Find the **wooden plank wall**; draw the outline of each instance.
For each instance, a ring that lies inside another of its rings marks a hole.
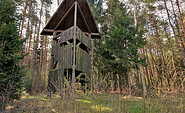
[[[76,35],[77,41],[78,39],[81,43],[82,41],[82,45],[83,43],[87,48],[91,50],[91,42],[89,38],[77,27],[77,35],[76,33],[77,37]]]
[[[82,42],[82,44],[84,44],[87,48],[91,49],[91,42],[89,38],[77,27],[76,26],[77,32],[76,33],[76,37],[78,41]],[[72,27],[68,29],[60,34],[60,38],[59,41],[60,39],[60,44],[66,43],[65,42],[70,40],[73,39],[74,33],[74,28],[76,27]]]
[[[70,40],[73,39],[74,31],[74,27],[72,27],[70,28],[65,31],[61,33],[60,34],[60,40],[59,38],[60,44],[66,43],[65,42]]]
[[[60,44],[58,43],[54,45],[55,49],[54,47],[54,62],[60,61],[59,60],[59,54],[60,50],[59,52],[60,46]]]
[[[61,67],[65,69],[69,69],[72,68],[72,63],[73,53],[73,49],[72,45],[67,45],[63,47],[60,47],[58,53],[59,51],[60,65],[59,63],[60,67]]]
[[[78,48],[76,52],[76,70],[84,72],[88,75],[86,76],[90,76],[91,63],[90,54],[89,54],[85,51],[80,48]]]
[[[55,87],[58,82],[58,78],[57,80],[58,76],[58,69],[54,69],[56,70],[51,70],[49,73],[49,77],[48,84],[49,90],[56,91],[56,88]]]
[[[49,75],[48,84],[49,90],[56,91],[56,88],[54,87],[61,88],[62,86],[64,81],[63,76],[64,78],[64,69],[62,68],[58,68],[60,69],[56,69],[49,71]]]

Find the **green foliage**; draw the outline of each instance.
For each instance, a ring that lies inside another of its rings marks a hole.
[[[7,102],[12,100],[14,99],[18,99],[20,96],[22,87],[23,87],[22,81],[22,77],[26,76],[25,75],[25,73],[23,70],[23,66],[19,66],[20,59],[21,59],[25,56],[20,55],[21,51],[22,51],[22,47],[24,40],[19,40],[19,37],[17,27],[17,22],[16,24],[18,17],[16,11],[16,7],[14,3],[10,0],[1,0],[0,3],[0,106],[4,106],[0,108],[0,109],[3,108],[4,109]]]
[[[103,2],[106,0],[88,0],[90,4],[93,15],[94,18],[97,24],[102,24],[105,18],[105,14],[104,16],[103,11],[104,13],[103,9],[104,11],[102,4],[103,6]]]
[[[104,41],[100,47],[99,45],[98,52],[102,57],[101,61],[103,64],[105,68],[112,69],[111,71],[117,72],[121,69],[122,71],[125,67],[126,70],[133,67],[137,66],[139,64],[143,64],[145,60],[145,58],[140,58],[138,51],[139,48],[143,47],[146,43],[146,42],[142,36],[143,35],[143,31],[139,31],[138,28],[133,25],[133,19],[129,17],[129,13],[127,13],[127,9],[126,9],[124,4],[120,3],[118,0],[114,0],[114,1],[109,2],[108,7],[109,5],[108,12],[109,18],[111,19],[110,24],[108,27],[106,23],[107,33],[106,32],[105,35]]]

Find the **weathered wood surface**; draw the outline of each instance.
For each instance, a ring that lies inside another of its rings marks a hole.
[[[91,49],[91,42],[89,38],[77,27],[77,35],[76,33],[77,37],[76,35],[77,41],[78,39],[81,43],[82,41],[82,45],[83,44],[89,49]]]
[[[71,69],[72,67],[72,63],[73,53],[73,49],[72,45],[66,45],[68,46],[60,47],[60,48],[58,52],[59,52],[60,64],[59,64],[62,68],[67,69]]]
[[[49,75],[48,84],[49,90],[56,91],[56,87],[59,88],[61,88],[63,83],[64,83],[64,78],[63,80],[64,74],[64,69],[62,68],[58,68],[60,69],[56,69],[49,71]]]
[[[76,34],[74,34],[74,31],[75,27],[72,27],[67,30],[61,33],[59,38],[59,42],[57,43],[52,45],[51,58],[51,70],[49,73],[49,81],[48,83],[50,90],[55,91],[56,91],[56,88],[54,87],[61,87],[61,84],[63,84],[64,70],[67,69],[72,69],[73,63],[73,54],[74,50],[73,45],[68,42],[68,45],[61,45],[66,42],[74,39],[73,38],[75,35],[78,42],[79,41],[82,43],[78,43],[76,46],[76,53],[75,57],[76,57],[75,65],[75,70],[77,70],[83,73],[86,73],[86,77],[87,75],[90,79],[91,71],[91,59],[90,54],[81,48],[80,49],[80,44],[82,44],[84,45],[91,50],[91,41],[77,26],[76,29]],[[55,63],[59,62],[58,63],[58,64]],[[56,65],[58,66],[53,66]]]
[[[54,56],[55,47],[55,43],[54,45],[53,43],[51,51],[51,56]]]
[[[80,48],[79,48],[75,51],[77,51],[76,54],[76,70],[80,71],[85,72],[87,76],[90,76],[91,63],[90,56],[89,54]]]
[[[54,46],[53,44],[53,51],[55,51],[54,54],[54,62],[59,62],[59,67],[63,68],[64,69],[70,69],[72,68],[73,52],[73,46],[71,45],[67,45],[63,47],[59,47],[61,46],[59,44],[55,44]],[[77,46],[76,53],[76,70],[81,71],[86,73],[90,73],[89,70],[90,72],[91,63],[90,54],[89,54],[85,51],[82,49],[78,47]]]
[[[60,50],[59,52],[60,46],[60,44],[58,43],[54,45],[55,49],[54,47],[54,62],[60,61],[59,60],[60,56],[59,55]]]
[[[49,73],[48,85],[49,89],[49,90],[56,91],[56,88],[55,87],[58,82],[58,69],[54,69],[56,70],[51,70]]]
[[[59,37],[60,43],[61,44],[62,44],[66,42],[67,41],[72,40],[75,34],[74,35],[74,31],[75,27],[72,27],[68,29],[60,34],[60,39]],[[77,30],[76,35],[76,39],[81,42],[83,43],[81,44],[83,44],[89,49],[91,49],[91,42],[89,38],[77,27],[76,28]]]
[[[65,42],[70,40],[73,39],[74,31],[74,27],[72,27],[70,28],[65,31],[61,33],[60,34],[60,39],[59,37],[60,43],[61,44],[65,43]]]

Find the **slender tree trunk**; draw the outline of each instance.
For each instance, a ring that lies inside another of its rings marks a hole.
[[[39,73],[41,74],[43,63],[43,42],[44,38],[42,36],[41,40],[40,53],[40,58],[39,62],[40,60],[39,65]]]
[[[153,85],[153,79],[155,75],[153,72],[154,72],[151,67],[152,64],[151,63],[149,60],[148,56],[147,59],[147,69],[146,69],[149,73],[149,77],[151,85],[152,87]],[[147,49],[145,49],[146,53],[146,57],[147,55]],[[150,85],[150,84],[149,83],[149,85]]]
[[[166,28],[166,26],[164,22],[164,21],[163,19],[163,23],[165,35],[166,36],[168,41],[170,45],[171,53],[172,57],[172,61],[173,69],[175,69],[175,71],[174,75],[176,76],[177,75],[176,71],[176,67],[174,61],[174,50],[171,40],[168,35]],[[168,80],[169,82],[169,77]],[[169,87],[170,87],[170,86],[169,85]],[[170,90],[171,90],[171,89],[170,88]]]
[[[142,67],[145,68],[146,76],[145,76],[148,82],[149,87],[150,85],[150,80],[148,70],[147,66]],[[146,57],[145,52],[145,47],[143,47],[142,52],[143,50],[142,54],[143,52],[142,56],[143,58]]]
[[[149,52],[151,56],[151,59],[152,59],[152,64],[153,64],[153,70],[155,74],[155,69],[156,69],[156,72],[157,72],[157,77],[160,81],[162,86],[162,79],[160,75],[160,71],[157,64],[156,61],[154,60],[153,53],[152,53],[151,45],[148,45],[148,48],[149,48]],[[156,87],[159,86],[158,84],[159,81],[157,82]],[[154,69],[154,68],[156,68]],[[149,37],[150,37],[150,36]],[[155,77],[156,78],[156,77]]]
[[[163,65],[163,74],[166,77],[166,66],[165,66],[165,59],[164,59],[163,50],[162,50],[162,43],[161,43],[161,40],[159,36],[159,33],[158,33],[158,28],[157,29],[156,20],[154,19],[154,27],[156,32],[157,39],[159,44],[160,53],[161,53],[162,65]],[[154,17],[153,17],[154,18]]]
[[[182,36],[181,35],[178,22],[174,9],[174,7],[172,1],[172,0],[171,1],[173,12],[173,13],[175,20],[175,25],[177,29],[178,37],[179,37],[181,46],[182,46],[182,50],[185,56],[185,47],[183,41],[183,37],[184,37],[184,41],[185,39],[185,34],[184,32],[184,36]]]
[[[166,3],[166,0],[164,0],[166,12],[167,12],[168,19],[169,23],[172,28],[173,33],[175,38],[176,43],[180,53],[182,61],[183,61],[183,65],[185,66],[185,57],[183,51],[182,52],[181,47],[179,43],[178,39],[176,35],[174,26],[172,25],[169,13]]]
[[[42,0],[42,3],[41,3],[41,9],[40,9],[40,18],[39,18],[39,25],[37,29],[37,37],[36,37],[36,42],[35,42],[34,51],[33,52],[32,76],[34,76],[34,71],[35,71],[35,63],[36,63],[36,57],[37,55],[36,55],[37,54],[38,42],[39,42],[40,25],[41,26],[41,17],[42,17],[43,4],[44,4],[44,0]],[[37,85],[38,85],[37,90],[39,90],[40,84],[39,83]],[[37,79],[36,81],[38,81]],[[37,77],[40,78],[40,77]],[[39,75],[40,76],[40,75]],[[32,80],[33,80],[33,79]],[[33,82],[33,81],[32,82]]]
[[[128,75],[128,89],[129,95],[132,95],[131,90],[131,77],[129,76],[131,76],[129,72]]]
[[[118,81],[117,84],[119,88],[118,89],[120,94],[122,94],[123,89],[122,84],[123,86],[123,79],[122,81],[123,78],[121,76],[122,73],[119,73],[118,77]]]
[[[36,54],[35,50],[36,46],[35,48],[35,43],[36,41],[35,40],[37,31],[37,27],[38,23],[37,25],[38,21],[36,18],[36,20],[35,23],[36,21],[35,26],[35,30],[34,28],[35,32],[34,30],[33,44],[33,48],[32,57],[31,70],[31,79],[32,83],[31,88],[33,84],[34,75],[35,67],[35,63],[34,59],[36,59]]]
[[[178,8],[179,16],[181,24],[181,25],[183,32],[184,40],[185,38],[185,26],[183,20],[183,19],[180,8],[179,3],[179,2],[180,1],[176,0],[177,8]]]
[[[25,18],[26,16],[26,12],[28,5],[29,0],[26,0],[25,2],[25,6],[23,12],[23,16],[21,24],[20,35],[20,39],[22,39],[23,30]]]
[[[46,77],[47,65],[47,35],[45,36],[43,36],[44,48],[44,53],[43,51],[44,57],[43,65],[44,67],[44,90],[46,85],[46,79],[45,81]],[[48,9],[48,4],[46,4],[45,7],[46,11],[45,16],[45,24],[47,24],[48,18],[48,12],[47,7]]]
[[[140,74],[142,83],[144,96],[146,99],[147,95],[147,91],[145,81],[143,76],[141,72],[141,65],[140,68]]]
[[[31,45],[32,35],[33,31],[33,27],[34,25],[33,24],[35,20],[34,15],[33,17],[33,13],[32,15],[31,28],[30,35],[29,33],[29,38],[28,51],[27,50],[28,55],[28,59],[29,61],[29,57]]]
[[[148,45],[150,56],[151,54],[151,58],[153,62],[153,67],[155,67],[157,71],[158,75],[158,77],[160,73],[155,60],[154,59],[151,47],[151,45]]]
[[[171,85],[172,87],[175,81],[174,79],[178,76],[177,75],[175,63],[174,60],[175,62],[174,54],[174,50],[171,40],[168,35],[166,28],[166,26],[164,22],[164,21],[163,19],[163,23],[165,34],[170,45],[171,52],[172,60],[172,65],[174,70],[175,68],[174,72],[175,71],[172,78],[173,81]],[[171,2],[172,2],[172,1],[171,0]],[[173,8],[173,10],[174,10],[174,9]]]
[[[57,0],[58,7],[60,4],[60,0]]]
[[[169,79],[167,75],[167,71],[166,73],[167,70],[165,62],[164,55],[163,53],[161,39],[160,41],[158,30],[155,19],[154,20],[154,24],[155,28],[158,41],[161,55],[162,60],[163,72],[164,77],[168,79],[167,80],[168,90],[170,90],[170,86]]]
[[[30,25],[31,13],[30,8],[29,6],[28,20],[27,24],[26,37],[26,42],[25,47],[23,51],[23,54],[27,53],[28,49],[28,44],[30,32]],[[28,58],[27,60],[28,56],[26,56],[23,60],[23,61],[28,67]],[[31,26],[32,26],[32,25],[31,24]]]

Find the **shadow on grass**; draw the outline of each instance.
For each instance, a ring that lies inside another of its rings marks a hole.
[[[52,95],[52,98],[47,98],[46,95],[34,96],[26,95],[28,96],[23,96],[23,97],[20,101],[16,102],[7,108],[7,112],[20,113],[36,113],[34,112],[43,113],[93,113],[97,112],[101,113],[114,112],[138,113],[183,113],[185,109],[185,97],[184,95],[180,96],[179,95],[175,96],[162,96],[158,98],[154,98],[144,99],[140,97],[128,96],[120,96],[115,94],[99,95],[87,96],[83,94],[77,94],[76,99],[74,100],[69,99],[71,98],[62,98],[58,95]]]

